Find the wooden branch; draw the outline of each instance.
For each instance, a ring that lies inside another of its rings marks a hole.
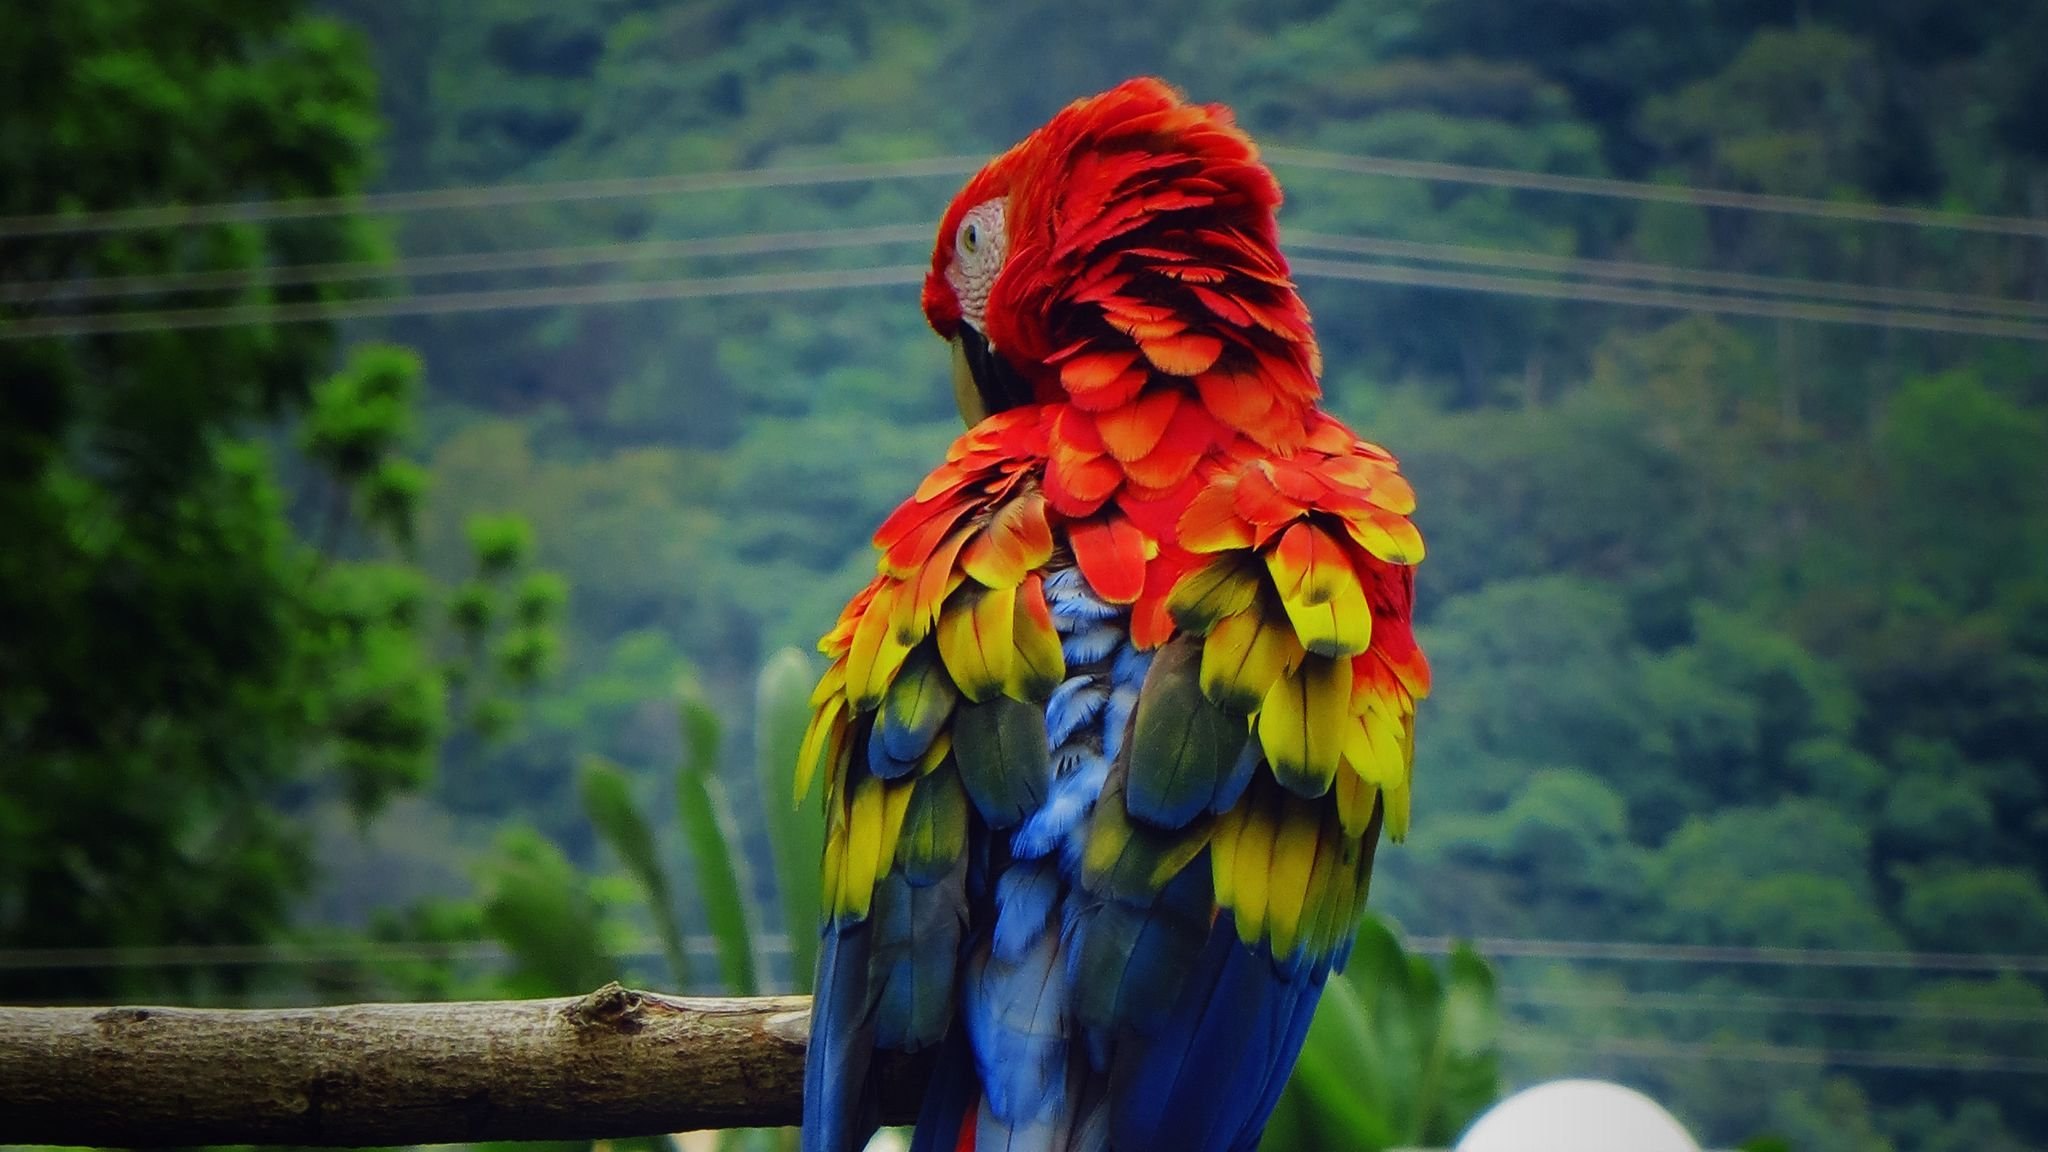
[[[230,1144],[401,1145],[487,1140],[620,1137],[713,1128],[793,1125],[799,1121],[810,1000],[804,997],[725,999],[667,997],[611,984],[584,997],[526,1001],[357,1005],[317,1009],[233,1010],[166,1008],[0,1008],[0,1143],[135,1146]],[[885,1120],[904,1123],[913,1116],[923,1070],[894,1060],[882,1068]]]

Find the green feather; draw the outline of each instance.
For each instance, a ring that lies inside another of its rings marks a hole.
[[[1005,696],[997,696],[980,703],[962,703],[956,712],[953,727],[954,753],[966,791],[990,826],[1003,829],[1017,825],[1043,804],[1052,782],[1052,765],[1044,719],[1040,708]]]
[[[1083,859],[1083,885],[1092,893],[1147,906],[1207,846],[1214,819],[1206,813],[1180,829],[1163,829],[1129,818],[1124,797],[1125,782],[1114,772],[1096,806]]]
[[[911,885],[924,886],[943,878],[965,854],[969,803],[956,766],[950,755],[927,775],[915,781],[897,844],[895,864]]]
[[[1200,685],[1202,642],[1185,635],[1166,645],[1154,660],[1142,687],[1129,746],[1128,806],[1133,818],[1166,828],[1179,828],[1207,808],[1238,760],[1250,736],[1246,720],[1219,707],[1204,694]]]
[[[954,708],[958,694],[939,659],[934,644],[928,642],[913,649],[889,687],[883,703],[880,720],[890,755],[904,761],[914,761],[923,754]]]
[[[1251,606],[1264,578],[1263,566],[1252,552],[1232,552],[1199,570],[1184,576],[1174,587],[1169,596],[1169,610],[1179,628],[1199,635],[1207,632],[1217,621],[1245,610]]]

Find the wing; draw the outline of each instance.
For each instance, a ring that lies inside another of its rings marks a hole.
[[[1188,554],[1165,602],[1176,632],[1150,663],[1126,742],[1093,815],[1082,879],[1089,909],[1078,961],[1079,1019],[1109,1056],[1109,1136],[1114,1148],[1252,1149],[1293,1065],[1324,981],[1342,963],[1356,929],[1382,824],[1400,839],[1408,823],[1415,701],[1428,690],[1428,671],[1411,633],[1412,566],[1422,558],[1421,538],[1407,519],[1414,497],[1390,456],[1321,418],[1303,451],[1281,458],[1258,452],[1205,464],[1202,489],[1179,517],[1174,542]]]
[[[1046,439],[1038,409],[1020,409],[983,422],[956,441],[946,460],[876,532],[880,574],[850,605],[821,645],[832,662],[813,697],[814,715],[799,755],[797,793],[803,797],[820,765],[824,769],[827,834],[823,866],[825,915],[806,1072],[803,1148],[808,1152],[851,1152],[864,1146],[877,1121],[868,1063],[875,1047],[915,1052],[959,1035],[954,1022],[965,939],[971,908],[994,900],[988,857],[991,833],[1014,828],[1045,801],[1053,782],[1043,707],[1065,671],[1041,572],[1053,552],[1053,537],[1038,479]],[[921,1128],[957,1127],[974,1098],[971,1081],[952,1094],[952,1115]]]

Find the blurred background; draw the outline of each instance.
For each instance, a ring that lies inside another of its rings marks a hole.
[[[804,654],[873,567],[866,537],[957,433],[942,345],[922,326],[914,285],[937,217],[963,175],[1069,100],[1146,71],[1237,109],[1287,187],[1282,229],[1326,352],[1329,407],[1401,456],[1421,495],[1423,639],[1438,673],[1419,736],[1415,835],[1383,856],[1359,962],[1323,1017],[1267,1148],[1443,1146],[1500,1093],[1559,1075],[1601,1076],[1643,1089],[1710,1145],[1993,1152],[2048,1146],[2048,12],[2040,0],[1209,0],[1105,6],[777,0],[191,0],[15,5],[0,33],[0,255],[0,1002],[253,1005],[578,993],[614,976],[698,992],[802,989],[812,956],[816,814],[790,808],[786,768],[816,662]]]

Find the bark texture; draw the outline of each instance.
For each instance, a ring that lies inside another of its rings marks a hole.
[[[799,1118],[809,1010],[807,997],[727,999],[669,997],[611,985],[583,997],[532,1001],[358,1005],[316,1009],[234,1010],[163,1008],[0,1008],[0,1143],[132,1146],[228,1144],[399,1145],[485,1140],[618,1137],[714,1128],[792,1125]],[[908,1122],[923,1071],[900,1060],[882,1067],[884,1119]]]

